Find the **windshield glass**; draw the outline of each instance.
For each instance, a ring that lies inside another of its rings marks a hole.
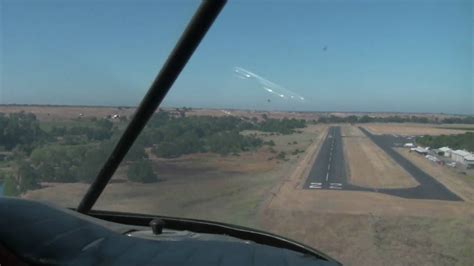
[[[470,265],[474,263],[474,223],[474,126],[472,1],[269,1],[259,2],[233,1],[227,4],[162,103],[126,156],[93,209],[191,218],[223,222],[269,231],[309,245],[347,264],[364,265],[413,264],[444,265]],[[135,113],[137,106],[198,6],[197,1],[1,1],[0,194],[50,202],[68,207],[76,207]]]

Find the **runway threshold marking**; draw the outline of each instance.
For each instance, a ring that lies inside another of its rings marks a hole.
[[[322,187],[322,183],[320,182],[311,182],[309,188],[312,189],[321,189]]]

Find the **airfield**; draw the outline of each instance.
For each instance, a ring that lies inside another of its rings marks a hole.
[[[309,189],[330,189],[341,190],[366,191],[386,194],[411,199],[433,199],[453,201],[458,201],[462,199],[450,191],[442,184],[396,152],[393,148],[402,144],[414,141],[410,138],[400,136],[386,135],[378,136],[361,127],[358,128],[394,161],[408,173],[419,184],[411,188],[373,188],[354,185],[347,182],[347,178],[343,148],[343,143],[341,133],[341,129],[338,125],[337,127],[330,127],[315,162],[312,167],[304,188]]]
[[[126,166],[121,165],[95,207],[101,209],[215,220],[257,228],[291,238],[320,250],[349,265],[471,265],[474,260],[474,223],[474,174],[463,175],[460,171],[431,163],[422,156],[408,151],[399,144],[412,141],[412,136],[425,135],[460,134],[473,125],[443,125],[399,123],[374,123],[370,124],[310,124],[300,132],[287,135],[272,135],[261,132],[243,132],[243,134],[256,134],[265,141],[275,141],[274,148],[264,147],[254,152],[244,152],[237,156],[221,156],[214,154],[193,154],[171,159],[150,157],[161,182],[150,184],[129,183],[125,178]],[[89,185],[81,183],[49,183],[38,189],[21,195],[26,198],[44,200],[70,207],[76,206]],[[36,112],[39,118],[47,122],[73,119],[79,112],[85,116],[105,116],[116,113],[132,115],[134,108],[46,107],[14,107],[14,111],[22,110]],[[310,113],[263,112],[238,110],[231,113],[238,116],[259,117],[264,113],[275,118],[286,117],[313,120],[318,116]],[[188,115],[227,115],[220,110],[196,109]],[[286,160],[277,160],[274,150],[287,152]]]
[[[406,148],[401,148],[399,144],[413,141],[409,138],[414,134],[444,134],[448,132],[426,126],[389,124],[357,125],[328,125],[320,139],[319,144],[313,147],[307,155],[307,159],[300,162],[294,175],[282,182],[264,212],[265,226],[275,232],[321,247],[325,251],[340,258],[347,265],[468,265],[474,258],[468,248],[473,245],[474,227],[471,222],[474,217],[473,194],[474,180],[445,167],[428,162],[423,156],[408,152]],[[295,231],[288,231],[288,223],[296,227]]]

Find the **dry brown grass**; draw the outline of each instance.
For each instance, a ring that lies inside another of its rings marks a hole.
[[[225,116],[230,115],[240,117],[244,117],[251,118],[255,117],[260,120],[262,119],[262,115],[265,114],[267,117],[277,119],[290,118],[310,120],[316,119],[315,120],[319,119],[319,114],[306,112],[306,113],[275,111],[270,112],[262,111],[237,110],[223,109],[192,109],[192,111],[188,112],[187,111],[187,115],[194,116]]]
[[[443,265],[456,263],[467,265],[474,260],[473,254],[466,247],[474,245],[474,239],[465,234],[474,232],[474,226],[471,221],[474,217],[474,205],[464,202],[453,202],[429,200],[410,200],[373,192],[317,190],[305,190],[298,188],[298,178],[291,178],[282,185],[277,194],[264,210],[261,217],[262,229],[294,239],[314,247],[338,259],[347,265]]]
[[[474,230],[474,225],[470,220],[473,216],[446,217],[394,216],[390,215],[334,213],[303,211],[286,209],[278,211],[268,211],[267,216],[268,223],[266,229],[310,245],[341,261],[345,265],[472,265],[474,258],[471,248],[474,244],[474,238],[471,237]]]
[[[216,154],[196,154],[183,156],[175,159],[163,159],[150,155],[155,170],[161,181],[153,184],[142,184],[125,181],[125,166],[121,167],[111,183],[107,187],[96,206],[98,208],[110,210],[147,213],[183,217],[198,218],[258,227],[257,220],[260,207],[277,183],[291,174],[301,155],[287,155],[287,161],[272,159],[276,154],[272,153],[266,146],[256,151],[243,152],[238,156],[220,156]],[[24,197],[33,199],[44,200],[61,204],[65,206],[76,206],[83,195],[88,185],[82,184],[49,184],[49,187],[28,192]],[[275,136],[262,136],[267,139],[274,139],[276,144],[273,148],[277,151],[298,149],[306,150],[318,132],[318,126],[306,129],[300,134],[295,134]],[[296,140],[298,144],[287,144]]]
[[[70,106],[66,107],[56,106],[0,106],[0,113],[12,113],[21,112],[32,113],[36,115],[39,120],[44,121],[52,121],[56,120],[63,121],[72,120],[70,119],[78,118],[81,113],[85,117],[103,117],[110,116],[116,114],[129,117],[135,112],[135,108],[128,108],[108,107],[80,107]]]
[[[382,124],[371,124],[361,125],[374,134],[394,134],[407,136],[418,135],[439,135],[446,134],[444,135],[455,134],[461,134],[467,131],[463,130],[451,129],[443,128],[439,125],[421,124],[411,124],[407,123],[403,124],[397,123],[386,123]]]
[[[373,188],[405,188],[418,186],[418,182],[414,179],[400,166],[380,148],[368,138],[355,126],[346,125],[342,127],[343,145],[345,158],[349,168],[348,174],[350,183],[359,186]]]
[[[252,174],[228,173],[232,171],[221,172],[217,169],[209,169],[203,172],[181,176],[165,174],[165,181],[149,184],[143,184],[131,182],[117,182],[109,184],[94,208],[110,210],[164,215],[212,220],[250,226],[254,226],[260,203],[278,179],[282,177],[276,170],[260,172],[253,170]],[[72,183],[74,184],[53,184],[49,187],[28,192],[24,197],[32,199],[48,201],[68,207],[75,207],[84,194],[88,186],[87,184]],[[187,169],[197,169],[201,164]]]

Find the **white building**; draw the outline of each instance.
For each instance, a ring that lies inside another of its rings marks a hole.
[[[443,152],[443,156],[448,158],[452,156],[451,155],[452,149],[451,149],[448,147],[443,147],[438,149],[439,152]]]
[[[465,157],[464,158],[464,162],[468,169],[469,168],[474,168],[474,155],[472,154],[470,155],[469,155]]]
[[[472,154],[464,150],[456,150],[451,152],[451,159],[456,162],[462,163],[462,164],[466,165],[471,162],[469,161],[474,161],[472,157],[474,157]],[[466,160],[467,157],[467,162]]]

